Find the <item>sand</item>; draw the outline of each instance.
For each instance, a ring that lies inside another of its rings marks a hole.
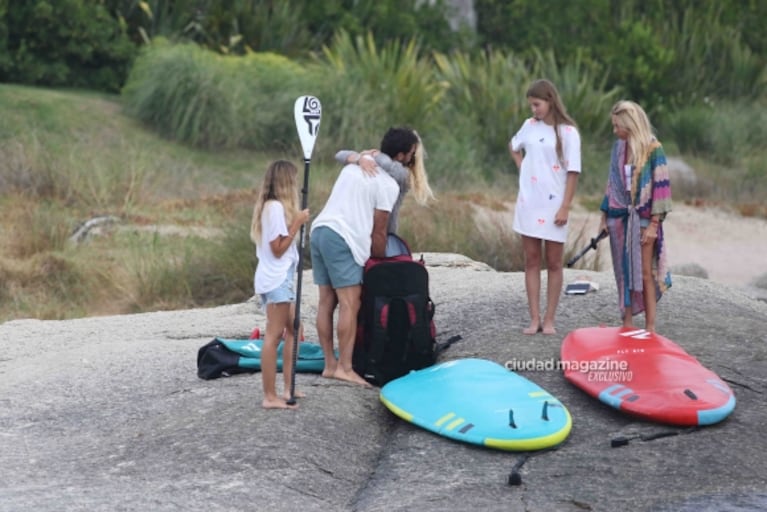
[[[680,204],[675,204],[664,225],[666,239],[668,250],[668,262],[670,267],[692,264],[697,264],[707,272],[710,281],[741,287],[751,286],[758,277],[767,274],[767,219],[744,217],[718,208],[701,208]],[[588,226],[596,226],[599,219],[597,215],[578,213],[576,222],[583,222],[583,218],[588,218]],[[600,249],[604,251],[603,260],[609,265],[609,253],[606,244]]]
[[[695,264],[704,269],[711,281],[741,288],[753,288],[755,280],[767,275],[767,219],[761,218],[745,217],[721,208],[689,206],[683,203],[674,203],[673,211],[669,215],[664,225],[668,254],[668,265],[673,269],[679,266]],[[589,212],[577,205],[571,210],[569,243],[580,248],[585,247],[591,237],[597,234],[600,217],[599,212]],[[502,212],[479,208],[475,209],[478,227],[503,226],[503,229],[511,231],[514,203],[507,203],[508,210]],[[601,266],[598,270],[606,271],[612,269],[608,243],[605,239],[599,246]],[[583,263],[588,269],[596,254],[592,250],[584,258]]]

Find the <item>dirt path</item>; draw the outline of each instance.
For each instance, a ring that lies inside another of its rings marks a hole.
[[[767,219],[748,218],[718,208],[700,208],[676,203],[665,224],[669,266],[696,264],[705,269],[711,281],[741,287],[751,286],[756,278],[767,275]],[[570,243],[582,247],[588,244],[589,239],[597,233],[600,215],[577,207],[571,212],[570,225]],[[494,222],[511,230],[513,215],[513,203],[508,203],[509,210],[500,213],[483,210],[480,215],[495,218]],[[602,242],[599,247],[602,270],[609,270],[610,260],[609,248],[607,242]],[[593,261],[594,251],[585,256],[585,262]],[[579,241],[578,234],[582,233]]]
[[[767,274],[767,220],[743,217],[720,209],[708,208],[698,208],[676,203],[664,226],[668,249],[669,265],[697,264],[707,271],[709,279],[715,282],[742,287],[750,285],[757,277]],[[609,263],[609,253],[604,260]]]

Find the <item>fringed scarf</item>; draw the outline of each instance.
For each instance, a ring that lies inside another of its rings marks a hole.
[[[626,141],[618,140],[613,147],[607,188],[602,210],[607,213],[612,255],[620,299],[621,312],[630,305],[634,315],[644,311],[644,304],[641,262],[641,218],[649,221],[652,215],[660,216],[662,220],[671,209],[670,183],[666,158],[661,145],[656,141],[651,145],[650,150],[633,170],[630,192],[626,190],[623,166],[626,161]],[[653,262],[653,273],[656,286],[656,301],[671,285],[671,278],[667,268],[662,221],[658,225]]]

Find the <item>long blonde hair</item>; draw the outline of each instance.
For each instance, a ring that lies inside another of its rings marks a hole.
[[[611,115],[615,117],[616,125],[624,130],[628,133],[627,141],[632,153],[629,162],[639,169],[643,167],[650,152],[657,145],[652,126],[646,113],[641,106],[632,101],[626,100],[621,100],[616,103],[611,110]]]
[[[425,205],[430,200],[434,200],[435,196],[428,182],[428,176],[425,169],[424,160],[426,153],[421,138],[414,129],[413,131],[418,139],[415,155],[415,163],[411,170],[409,177],[415,200],[418,204]]]
[[[265,204],[271,200],[280,201],[284,207],[286,224],[290,225],[299,209],[297,178],[298,171],[293,163],[283,160],[278,160],[271,163],[268,167],[259,190],[259,194],[254,207],[250,232],[250,239],[257,245],[261,243],[262,227],[262,216]]]
[[[526,97],[533,97],[548,102],[550,107],[550,111],[553,115],[554,121],[554,129],[556,136],[556,152],[560,161],[564,161],[564,156],[561,138],[558,128],[560,124],[570,125],[577,128],[575,121],[569,116],[557,89],[551,81],[544,79],[540,79],[533,82],[527,90]]]

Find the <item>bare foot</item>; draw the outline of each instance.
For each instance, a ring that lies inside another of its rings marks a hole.
[[[557,333],[556,329],[553,325],[551,326],[546,326],[542,327],[542,333],[545,335],[553,335]]]
[[[349,371],[345,371],[340,367],[338,367],[335,372],[333,378],[355,384],[361,385],[367,388],[372,388],[372,385],[366,381],[353,370]]]
[[[298,390],[294,390],[294,397],[297,398],[305,398],[306,396],[304,392]],[[290,393],[289,391],[285,391],[282,397],[286,400],[288,400],[291,398]]]
[[[336,361],[335,359],[333,364],[329,364],[326,362],[323,370],[321,374],[322,377],[333,379],[338,365],[337,359]]]
[[[533,335],[539,332],[541,332],[542,328],[538,322],[533,322],[526,328],[522,330],[523,334],[528,335]]]
[[[270,399],[265,398],[262,402],[262,407],[265,409],[297,409],[299,405],[290,405],[285,402],[282,398],[278,398]]]

